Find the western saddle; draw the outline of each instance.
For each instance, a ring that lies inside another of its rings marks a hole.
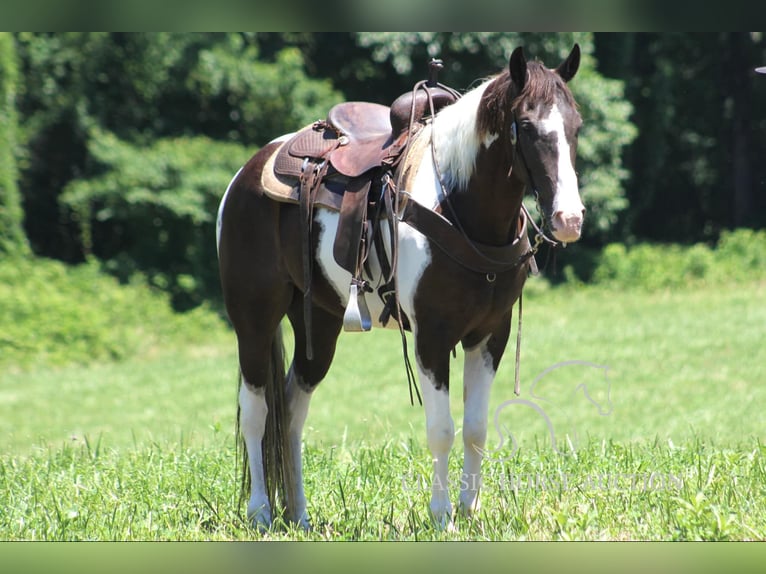
[[[411,91],[401,95],[389,107],[374,103],[354,101],[337,104],[329,112],[326,120],[320,120],[296,133],[279,151],[274,163],[274,172],[297,183],[300,208],[304,222],[303,243],[304,304],[309,360],[313,355],[311,347],[311,281],[313,205],[319,192],[340,195],[339,221],[333,251],[336,262],[352,274],[348,304],[344,317],[344,329],[348,331],[369,331],[373,325],[363,294],[374,291],[362,277],[371,245],[375,248],[386,282],[377,290],[386,305],[380,320],[384,325],[393,315],[402,329],[407,317],[400,317],[396,303],[392,267],[384,251],[379,221],[386,216],[393,222],[394,175],[412,136],[422,128],[427,118],[458,99],[459,93],[437,82],[438,71],[443,67],[440,60],[432,60],[429,64],[429,79],[416,84]],[[393,225],[389,225],[394,246]]]

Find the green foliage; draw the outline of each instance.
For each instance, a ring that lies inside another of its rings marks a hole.
[[[766,279],[766,231],[741,230],[723,232],[720,240],[714,250],[702,243],[691,246],[640,244],[630,247],[620,244],[611,244],[605,247],[593,275],[593,282],[625,288],[655,289],[684,287],[693,284],[723,284],[729,282],[761,281]]]
[[[100,176],[70,182],[61,197],[61,202],[72,210],[81,225],[83,248],[103,260],[107,269],[123,280],[140,270],[155,285],[170,293],[176,309],[186,309],[198,305],[219,291],[215,246],[215,219],[217,207],[226,185],[251,152],[239,144],[214,141],[204,137],[162,139],[154,141],[150,147],[137,147],[119,139],[112,134],[93,129],[88,151],[100,167]]]
[[[198,94],[202,105],[205,109],[228,108],[230,116],[228,120],[218,113],[216,120],[225,125],[230,123],[231,137],[263,145],[274,138],[297,129],[325,116],[330,107],[341,100],[341,95],[333,89],[329,80],[309,80],[305,75],[302,54],[294,47],[286,48],[277,53],[273,62],[260,60],[257,45],[246,43],[241,35],[227,35],[224,40],[200,51],[198,61],[189,74],[186,85],[190,92]]]
[[[39,259],[0,258],[0,315],[3,319],[0,335],[0,369],[37,367],[100,361],[121,360],[152,352],[156,346],[203,341],[223,326],[219,317],[203,306],[186,315],[178,315],[173,312],[166,295],[150,287],[138,276],[134,276],[129,285],[122,285],[102,272],[95,260],[72,268],[58,262]]]
[[[0,31],[0,254],[9,254],[24,255],[29,253],[29,247],[23,229],[23,212],[21,206],[21,199],[17,183],[16,148],[17,113],[15,104],[18,74],[14,40],[10,33]]]
[[[585,53],[578,76],[570,83],[573,94],[580,105],[583,118],[583,125],[578,142],[578,170],[582,199],[587,208],[587,216],[584,228],[584,239],[601,245],[609,238],[618,236],[616,225],[619,217],[628,206],[623,187],[629,173],[623,164],[623,152],[637,135],[637,130],[629,119],[633,110],[631,103],[625,99],[623,82],[606,78],[597,72],[591,53]]]
[[[631,176],[625,186],[630,205],[620,224],[621,233],[615,238],[670,242],[715,241],[722,229],[740,227],[763,227],[766,223],[766,196],[763,192],[763,183],[766,179],[766,107],[760,104],[766,97],[766,78],[754,73],[753,68],[766,62],[766,35],[759,32],[673,33],[664,32],[637,34],[600,34],[595,40],[603,74],[624,80],[626,97],[632,102],[635,111],[632,118],[640,133],[625,155],[625,165]]]
[[[158,266],[171,276],[166,282],[173,290],[174,301],[184,308],[216,294],[205,276],[189,296],[177,290],[202,268],[210,275],[214,270],[213,236],[207,227],[176,226],[154,229],[173,219],[149,210],[122,210],[123,219],[100,212],[101,218],[89,223],[82,200],[73,214],[60,196],[70,183],[80,196],[117,193],[113,184],[117,178],[124,194],[134,194],[128,202],[160,203],[159,209],[201,221],[215,213],[201,214],[210,205],[194,201],[188,190],[204,188],[220,196],[233,175],[261,144],[323,116],[341,97],[328,80],[309,79],[304,70],[303,57],[296,48],[284,48],[270,58],[261,57],[255,34],[219,33],[190,34],[178,33],[85,33],[51,34],[24,33],[17,36],[24,75],[19,108],[24,120],[25,155],[22,164],[22,186],[30,216],[27,230],[37,253],[77,263],[90,252],[105,260],[124,259],[117,266],[122,277],[126,267],[142,268],[154,276]],[[159,232],[170,236],[176,256],[156,262],[152,240]],[[124,236],[125,228],[151,230],[143,244],[132,243]],[[153,166],[147,164],[151,153],[167,155]],[[94,188],[102,183],[109,188],[101,193]],[[224,153],[230,154],[225,165],[220,160]],[[150,197],[162,189],[161,200]],[[108,138],[123,142],[119,149]],[[207,247],[200,246],[206,232]],[[115,148],[109,157],[104,148]],[[134,219],[148,215],[148,222]]]

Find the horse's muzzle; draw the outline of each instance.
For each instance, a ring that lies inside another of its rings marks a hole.
[[[556,211],[553,215],[551,221],[551,230],[555,239],[563,243],[571,243],[575,242],[580,238],[583,224],[585,208],[581,210],[572,212]]]

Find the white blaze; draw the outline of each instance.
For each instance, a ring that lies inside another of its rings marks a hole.
[[[558,106],[554,104],[547,118],[541,122],[541,130],[547,134],[555,134],[557,142],[558,162],[556,187],[553,198],[551,226],[554,238],[565,243],[577,241],[580,236],[584,212],[584,208],[579,194],[577,178],[571,159],[571,150],[566,138],[564,127],[564,121]]]
[[[557,186],[554,194],[553,207],[553,212],[562,212],[567,214],[582,213],[583,205],[579,194],[577,178],[574,167],[571,161],[571,150],[564,131],[564,120],[558,107],[555,103],[547,118],[540,123],[543,133],[549,134],[555,133],[557,138],[558,161],[557,172]]]

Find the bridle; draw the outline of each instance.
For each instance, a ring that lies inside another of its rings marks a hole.
[[[544,232],[547,222],[540,204],[538,187],[536,185],[531,171],[524,155],[518,132],[517,123],[515,112],[513,112],[513,120],[510,127],[511,134],[510,139],[515,155],[517,154],[525,170],[531,191],[534,196],[538,211],[542,220],[541,225],[538,225],[531,216],[523,202],[522,201],[521,208],[527,217],[535,232],[532,248],[533,253],[537,252],[539,248],[544,242],[554,248],[562,244],[549,236]],[[513,168],[513,159],[509,176]]]

